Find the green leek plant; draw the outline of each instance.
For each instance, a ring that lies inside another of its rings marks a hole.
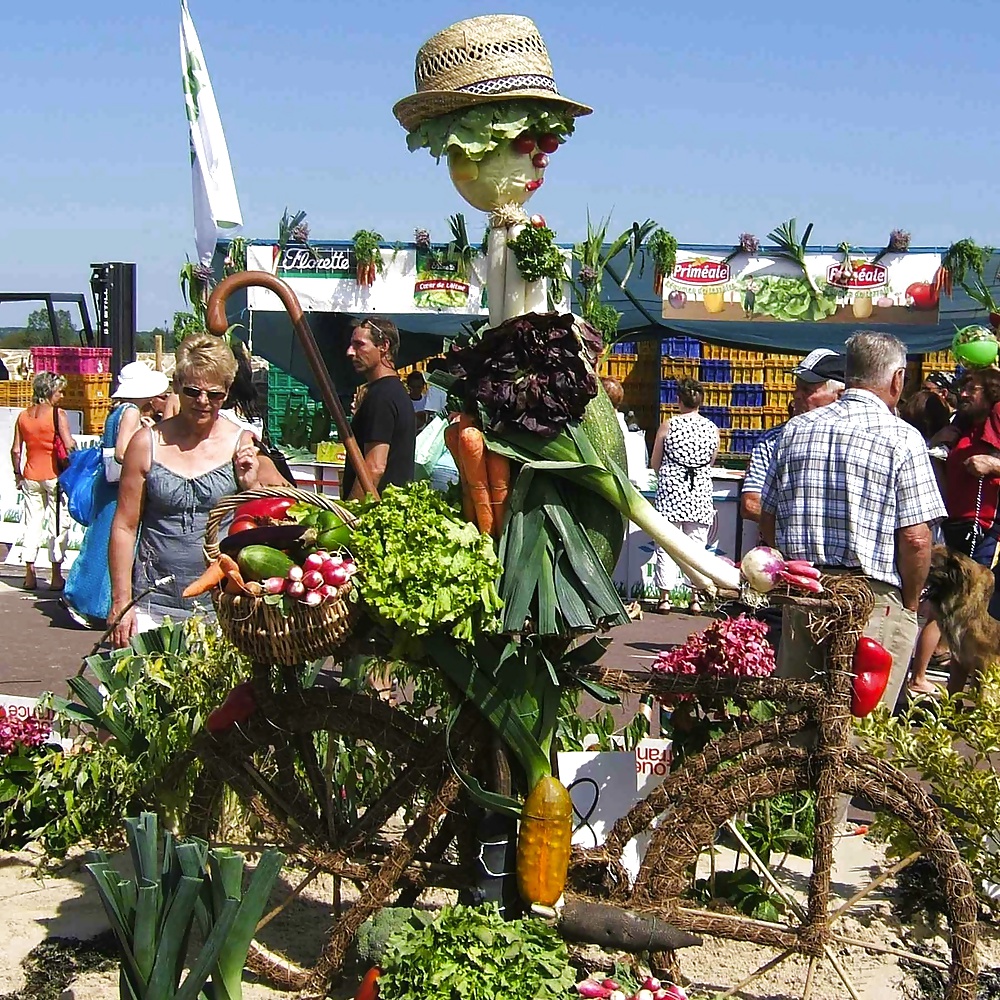
[[[802,236],[801,243],[796,236],[797,220],[792,218],[768,234],[768,238],[775,245],[774,249],[768,247],[768,255],[791,262],[799,268],[813,296],[819,298],[821,293],[808,272],[806,264],[806,256],[809,240],[813,227],[813,223],[808,224]]]
[[[210,849],[203,840],[176,841],[168,831],[164,837],[162,860],[158,860],[159,838],[155,814],[144,813],[138,818],[125,820],[135,879],[123,878],[111,864],[105,851],[90,852],[86,870],[94,879],[121,951],[120,1000],[241,1000],[243,970],[249,945],[285,856],[273,848],[263,853],[245,894],[242,888],[243,859],[228,849]],[[196,920],[204,942],[182,981],[191,929]]]

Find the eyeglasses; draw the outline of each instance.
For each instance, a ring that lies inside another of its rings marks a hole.
[[[191,386],[183,386],[181,392],[186,396],[192,399],[199,399],[203,393],[209,402],[216,403],[223,401],[227,397],[228,392],[224,390],[207,390],[202,388]]]

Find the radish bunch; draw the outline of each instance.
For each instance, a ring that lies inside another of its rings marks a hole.
[[[271,577],[264,581],[264,592],[271,595],[283,594],[309,607],[316,607],[323,603],[336,600],[358,569],[350,555],[331,554],[325,551],[316,551],[307,556],[301,566],[293,565],[284,577]]]
[[[606,978],[600,981],[590,978],[577,984],[576,989],[581,996],[593,1000],[641,1000],[687,1000],[687,995],[684,990],[672,983],[664,983],[652,976],[647,976],[638,989],[631,995],[621,988],[614,979]]]

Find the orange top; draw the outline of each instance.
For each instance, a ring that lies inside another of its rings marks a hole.
[[[40,481],[56,479],[58,475],[54,460],[54,443],[55,439],[54,410],[45,406],[38,417],[32,417],[27,409],[19,415],[17,424],[26,452],[26,460],[22,473],[25,479],[33,481]]]

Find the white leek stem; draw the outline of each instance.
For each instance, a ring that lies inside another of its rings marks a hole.
[[[486,276],[487,298],[490,327],[496,327],[502,322],[505,297],[506,269],[507,265],[506,228],[494,225],[489,232],[487,248]]]
[[[542,278],[525,283],[524,313],[543,313],[548,311],[548,304],[547,279]]]
[[[525,311],[525,282],[520,272],[514,252],[508,248],[506,254],[505,291],[503,309],[503,320],[508,320],[523,315]],[[524,224],[515,224],[508,229],[506,239],[508,244],[514,240],[524,228]]]

